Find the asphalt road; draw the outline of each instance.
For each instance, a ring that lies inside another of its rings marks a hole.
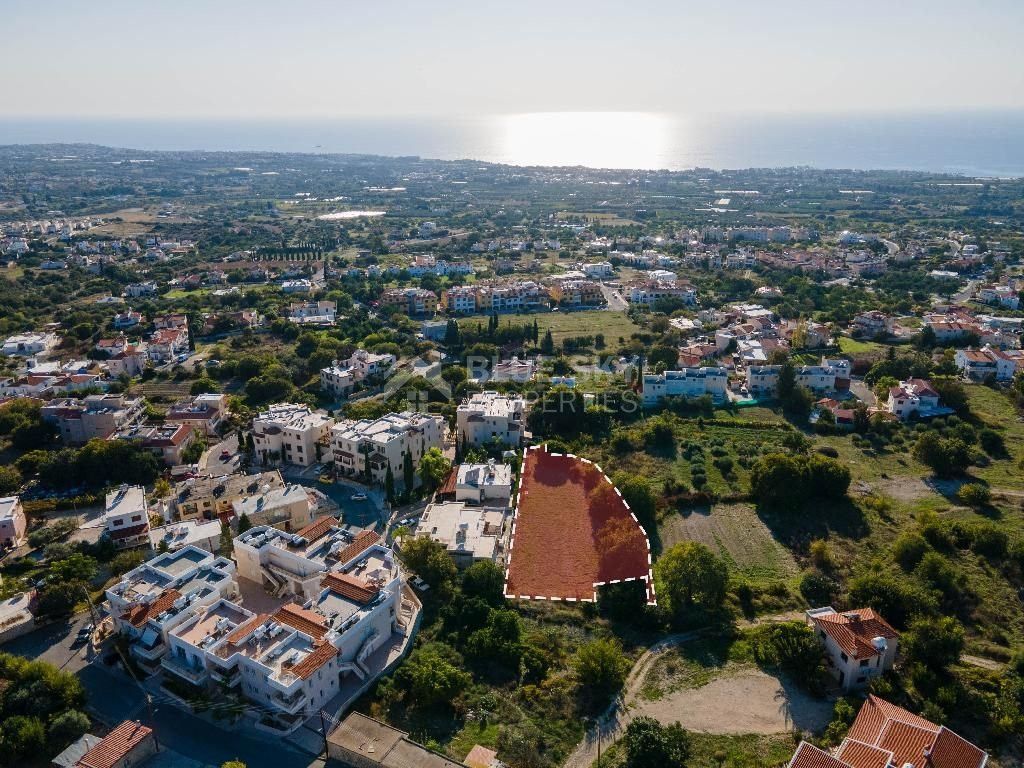
[[[606,285],[602,282],[600,285],[602,293],[607,303],[606,309],[613,311],[626,311],[629,307],[628,303],[617,289],[612,288]]]
[[[89,644],[75,645],[77,631],[90,621],[87,613],[66,622],[49,625],[5,644],[3,650],[30,658],[44,660],[78,676],[88,694],[87,708],[94,716],[112,726],[125,719],[137,719],[154,729],[162,745],[201,763],[218,766],[229,760],[240,759],[250,768],[320,768],[325,761],[291,748],[279,738],[257,732],[248,724],[230,730],[195,716],[157,694],[148,708],[144,690],[118,667],[107,667]]]

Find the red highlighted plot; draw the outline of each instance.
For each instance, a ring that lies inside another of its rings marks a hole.
[[[575,456],[548,453],[545,447],[534,447],[525,452],[507,569],[505,593],[510,598],[593,601],[599,585],[623,581],[642,580],[647,583],[648,602],[654,603],[649,542],[645,532],[614,486],[597,465]]]

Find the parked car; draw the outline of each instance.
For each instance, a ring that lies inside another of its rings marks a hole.
[[[355,502],[363,501],[367,501],[367,495],[364,493],[354,493],[350,498],[351,501],[357,501]]]

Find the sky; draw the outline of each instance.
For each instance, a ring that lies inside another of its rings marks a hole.
[[[285,119],[484,115],[547,111],[650,111],[682,113],[903,111],[1024,108],[1024,3],[1019,0],[718,0],[618,0],[517,0],[513,2],[436,0],[177,0],[168,3],[151,0],[2,0],[3,45],[0,54],[0,118],[264,118]]]

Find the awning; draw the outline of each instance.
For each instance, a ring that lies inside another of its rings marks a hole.
[[[159,635],[155,629],[148,627],[143,634],[140,641],[142,645],[148,649],[154,647],[159,639]]]

